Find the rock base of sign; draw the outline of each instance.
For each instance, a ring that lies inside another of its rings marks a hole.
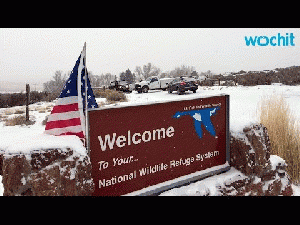
[[[277,169],[270,172],[273,174],[272,178],[267,180],[263,180],[257,176],[251,177],[248,176],[246,177],[238,175],[228,180],[221,186],[217,187],[219,188],[220,195],[227,196],[278,196],[280,195],[285,196],[289,196],[293,195],[293,191],[288,175],[281,169]],[[282,166],[278,166],[278,168]]]
[[[284,160],[270,160],[270,151],[271,149],[270,142],[267,130],[262,124],[254,124],[244,128],[242,133],[231,133],[230,148],[231,146],[230,159],[230,165],[242,172],[245,176],[237,176],[227,181],[219,187],[221,195],[246,195],[271,196],[284,195],[288,196],[293,195],[293,192],[288,174],[286,172],[286,168],[287,166]]]
[[[91,165],[89,157],[80,154],[69,148],[62,149],[58,148],[56,149],[47,149],[31,151],[28,153],[9,154],[4,151],[0,151],[0,169],[2,177],[2,181],[4,188],[4,196],[18,196],[23,195],[28,196],[86,196],[91,195],[94,191],[94,183],[91,174]]]
[[[92,169],[89,157],[72,150],[71,148],[53,148],[36,150],[23,153],[11,153],[0,150],[0,175],[2,175],[2,181],[4,188],[4,196],[16,196],[20,195],[39,196],[86,196],[90,195],[94,192],[95,186],[91,174]],[[243,175],[238,175],[226,180],[216,188],[218,195],[229,196],[275,196],[280,195],[289,196],[293,195],[293,191],[289,177],[286,171],[287,165],[284,160],[277,156],[270,155],[271,148],[267,130],[262,124],[255,124],[245,127],[241,133],[231,133],[230,144],[230,165],[243,173]],[[210,195],[209,191],[203,190],[203,195]]]

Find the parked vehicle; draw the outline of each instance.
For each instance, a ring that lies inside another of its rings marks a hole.
[[[176,90],[179,95],[184,93],[186,91],[193,91],[193,93],[196,93],[196,91],[198,88],[198,86],[196,81],[194,78],[186,77],[177,77],[179,78],[175,78],[168,86],[168,93],[171,93]]]
[[[119,81],[113,80],[115,81],[111,81],[109,87],[107,88],[112,89],[119,91],[128,92],[130,92],[131,93],[133,89],[133,85],[132,84],[128,84],[128,82],[124,81]]]
[[[165,78],[159,79],[159,77],[155,76],[153,76],[148,78],[144,81],[142,81],[140,82],[135,84],[135,90],[139,93],[146,93],[150,90],[160,89],[165,90],[167,89],[168,85],[174,78]]]

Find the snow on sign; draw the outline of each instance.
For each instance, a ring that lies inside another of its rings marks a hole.
[[[196,180],[209,175],[218,173],[229,169],[229,95],[224,95],[186,100],[132,106],[105,108],[88,111],[89,118],[90,146],[90,156],[92,164],[92,176],[96,185],[94,195],[98,196],[111,195],[123,195],[127,194],[138,195],[146,195],[158,193],[164,190]]]

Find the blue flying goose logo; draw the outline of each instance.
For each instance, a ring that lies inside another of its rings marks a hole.
[[[216,136],[216,132],[214,127],[211,121],[211,116],[215,115],[220,108],[219,106],[216,107],[208,108],[197,110],[186,111],[180,112],[176,112],[174,116],[173,114],[173,118],[179,118],[182,116],[188,115],[192,117],[194,122],[194,127],[197,134],[200,139],[203,137],[203,134],[201,125],[203,124],[205,128],[211,135],[215,137]]]

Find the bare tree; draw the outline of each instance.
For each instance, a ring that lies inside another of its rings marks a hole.
[[[190,76],[195,69],[193,66],[189,66],[181,65],[181,67],[175,67],[175,69],[170,72],[170,75],[173,77],[188,76]]]
[[[136,77],[137,81],[141,81],[139,80],[143,79],[143,72],[140,66],[136,66],[135,73],[136,71]]]
[[[94,75],[90,74],[92,72],[89,72],[89,78],[91,83],[92,87],[96,87],[109,86],[110,82],[110,81],[115,80],[115,77],[117,76],[110,74],[112,73],[107,73],[104,75],[105,74],[98,75]]]
[[[137,66],[135,70],[136,74],[138,80],[143,78],[146,79],[151,76],[158,76],[160,74],[161,70],[150,63],[147,63],[149,64],[143,66],[143,70],[140,66]]]
[[[62,91],[67,79],[67,74],[62,74],[64,73],[60,70],[59,70],[55,72],[55,74],[50,81],[46,82],[42,85],[44,86],[44,91],[49,93],[53,93],[59,95],[61,91]]]

